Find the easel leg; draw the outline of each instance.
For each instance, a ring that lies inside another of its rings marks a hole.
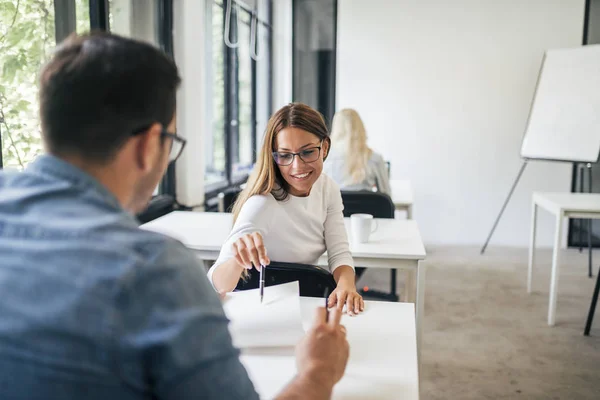
[[[504,203],[486,240],[486,241],[481,250],[481,254],[484,253],[495,230],[504,211],[514,191],[527,164],[527,160],[525,160],[522,165],[514,182]]]
[[[599,270],[592,298],[588,315],[584,332],[584,336],[589,336],[590,331],[595,311],[600,290],[600,270]]]
[[[588,273],[588,277],[593,277],[592,270],[592,225],[593,220],[588,218]],[[592,193],[592,173],[591,164],[589,163],[587,164],[588,178],[588,189],[589,193]]]
[[[583,234],[582,230],[584,225],[584,219],[578,219],[578,223],[579,229],[578,234],[579,248],[579,252],[581,253],[583,249]],[[584,193],[584,178],[585,170],[583,166],[581,166],[580,170],[579,168],[580,174],[580,181],[579,188],[580,192]]]

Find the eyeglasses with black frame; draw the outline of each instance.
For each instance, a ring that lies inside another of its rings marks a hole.
[[[316,161],[319,159],[322,146],[316,146],[314,147],[308,148],[296,153],[290,152],[280,152],[274,151],[272,154],[275,161],[278,165],[283,166],[288,166],[292,164],[296,155],[304,162],[307,163],[311,163]]]
[[[171,138],[171,145],[169,155],[169,164],[175,161],[179,158],[183,151],[187,142],[186,139],[179,136],[175,133],[168,132],[164,127],[161,131],[161,136]],[[151,126],[146,126],[132,132],[132,137],[137,135],[146,132]]]

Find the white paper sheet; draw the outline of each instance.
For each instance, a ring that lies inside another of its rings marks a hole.
[[[255,289],[231,293],[227,294],[223,304],[225,312],[230,321],[229,329],[235,346],[241,349],[261,347],[278,347],[295,346],[304,334],[302,323],[299,293],[299,285],[297,281],[280,285],[265,287],[263,303],[261,305],[259,290]]]

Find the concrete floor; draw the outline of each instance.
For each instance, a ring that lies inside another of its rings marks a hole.
[[[420,399],[600,399],[600,309],[596,314],[590,337],[583,337],[583,331],[600,259],[600,252],[595,255],[594,279],[587,278],[587,253],[580,254],[577,250],[565,250],[562,255],[556,326],[550,327],[546,325],[551,257],[551,250],[538,250],[533,294],[526,294],[527,249],[489,248],[484,256],[479,256],[479,248],[450,248],[432,247],[428,250]],[[383,270],[368,270],[359,285],[366,284],[373,288],[387,289],[390,274]]]

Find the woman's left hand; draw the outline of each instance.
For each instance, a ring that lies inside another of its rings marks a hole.
[[[364,310],[364,301],[361,295],[357,292],[356,287],[346,287],[338,284],[337,288],[333,291],[329,297],[328,303],[329,307],[337,307],[341,311],[346,304],[346,311],[350,316],[357,315]]]

